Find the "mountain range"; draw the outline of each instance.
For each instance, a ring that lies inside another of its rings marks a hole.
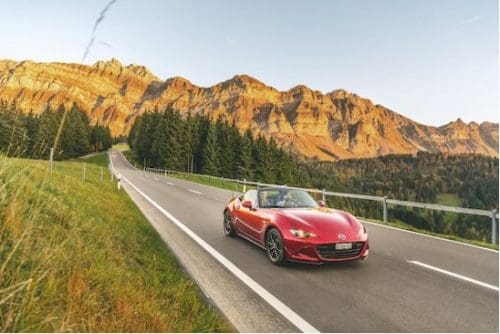
[[[305,158],[324,160],[373,157],[391,154],[414,154],[420,151],[439,152],[450,154],[474,153],[498,157],[499,128],[497,123],[485,122],[479,124],[475,122],[465,123],[459,119],[439,127],[423,125],[383,106],[345,90],[340,89],[325,93],[300,85],[285,91],[280,91],[247,75],[237,75],[228,80],[209,87],[200,87],[181,77],[177,77],[161,80],[143,66],[132,65],[124,66],[116,58],[109,61],[99,61],[91,66],[67,63],[40,63],[29,61],[0,60],[0,99],[15,104],[21,111],[38,113],[48,106],[55,108],[62,103],[68,107],[74,103],[87,112],[92,122],[108,125],[115,136],[127,134],[136,118],[144,112],[170,107],[184,114],[188,113],[209,115],[213,119],[221,118],[235,123],[241,131],[250,128],[255,135],[261,134],[268,138],[272,137],[283,147]]]

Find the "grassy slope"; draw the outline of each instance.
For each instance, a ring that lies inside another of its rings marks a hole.
[[[56,162],[53,175],[48,175],[46,162],[6,158],[0,155],[0,331],[74,331],[113,332],[223,331],[232,330],[216,311],[204,302],[195,284],[186,276],[153,229],[126,194],[117,190],[106,169],[106,159],[103,154],[76,161]],[[87,162],[87,182],[82,181],[82,160]],[[101,165],[105,174],[100,182]]]

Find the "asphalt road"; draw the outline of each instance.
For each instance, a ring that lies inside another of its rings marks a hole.
[[[447,241],[367,223],[365,225],[369,233],[371,253],[367,261],[329,264],[318,266],[294,264],[279,268],[270,264],[263,250],[240,238],[226,238],[222,231],[222,208],[232,193],[226,191],[156,174],[133,169],[119,152],[113,152],[111,157],[115,169],[136,187],[185,225],[206,242],[318,330],[324,332],[499,332],[498,252]],[[245,317],[245,310],[241,310],[241,316]],[[165,217],[165,225],[170,221]]]

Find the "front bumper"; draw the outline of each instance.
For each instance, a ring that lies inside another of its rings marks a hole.
[[[340,262],[366,258],[369,254],[369,245],[368,238],[361,240],[347,240],[342,242],[352,242],[353,244],[361,244],[357,248],[347,252],[339,251],[340,252],[333,251],[335,243],[315,242],[314,240],[293,238],[294,239],[285,239],[284,245],[288,260],[292,261],[316,263],[331,262]]]

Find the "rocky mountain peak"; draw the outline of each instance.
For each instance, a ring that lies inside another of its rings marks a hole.
[[[117,59],[115,58],[110,59],[112,60],[107,61],[103,61],[101,60],[96,62],[91,66],[98,69],[120,69],[124,67],[122,63]]]
[[[414,154],[421,151],[453,153],[476,153],[498,157],[498,124],[487,122],[466,124],[460,119],[439,127],[422,125],[371,101],[346,90],[338,89],[326,94],[311,89],[304,85],[298,85],[287,91],[279,91],[248,75],[237,75],[230,79],[207,88],[202,88],[181,77],[174,77],[164,81],[159,79],[143,66],[133,65],[125,66],[115,58],[107,61],[98,61],[93,66],[59,63],[40,63],[29,61],[0,60],[0,98],[8,103],[14,103],[23,111],[41,112],[48,104],[55,109],[61,104],[69,105],[76,103],[87,112],[92,121],[109,125],[114,135],[126,134],[137,117],[145,112],[170,107],[183,114],[203,114],[215,119],[222,117],[230,122],[234,121],[241,131],[251,128],[254,134],[274,138],[277,143],[302,157],[329,160],[350,158],[373,157],[388,154]]]

